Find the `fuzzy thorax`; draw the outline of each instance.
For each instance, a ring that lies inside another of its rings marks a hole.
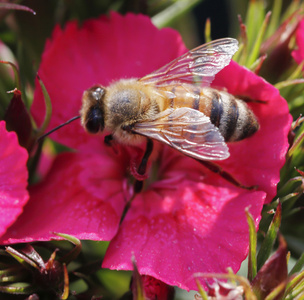
[[[159,110],[155,97],[154,87],[148,86],[134,79],[130,80],[121,80],[109,86],[104,97],[105,111],[105,129],[106,129],[113,133],[115,139],[119,142],[132,145],[139,144],[145,141],[146,138],[125,129],[127,127],[131,129],[137,123],[151,120]]]

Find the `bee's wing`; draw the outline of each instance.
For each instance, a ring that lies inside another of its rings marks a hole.
[[[153,84],[159,86],[166,86],[171,85],[177,82],[182,83],[199,83],[205,86],[209,86],[217,73],[230,63],[232,57],[238,49],[238,40],[231,38],[225,38],[221,39],[218,39],[200,46],[188,52],[152,73],[138,80],[146,84]]]
[[[142,135],[159,141],[170,146],[188,156],[190,156],[200,160],[222,160],[229,157],[229,149],[218,129],[210,121],[210,119],[201,112],[190,108],[182,107],[183,108],[172,109],[168,109],[158,114],[156,118],[150,121],[140,123],[136,123],[133,129],[135,132]]]

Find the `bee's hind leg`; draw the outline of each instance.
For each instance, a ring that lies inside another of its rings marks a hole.
[[[146,172],[147,164],[150,156],[153,150],[153,142],[152,140],[148,138],[147,141],[146,149],[140,164],[137,170],[137,173],[140,175],[144,175]],[[143,184],[143,180],[139,180],[137,179],[134,184],[134,193],[138,193],[142,190]]]
[[[234,185],[241,188],[249,190],[253,190],[257,188],[257,186],[246,186],[241,183],[235,178],[230,174],[222,169],[221,167],[214,163],[208,161],[196,160],[199,162],[204,166],[213,172],[218,174],[223,178]]]

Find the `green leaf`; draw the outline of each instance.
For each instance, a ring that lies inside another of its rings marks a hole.
[[[76,259],[76,258],[80,253],[82,249],[82,245],[80,240],[70,235],[66,234],[58,233],[54,233],[54,234],[63,238],[74,244],[76,246],[70,252],[63,257],[59,259],[60,262],[64,262],[67,265],[71,262]]]
[[[212,40],[211,35],[211,23],[210,18],[207,18],[205,24],[205,32],[204,30],[205,42],[207,43],[211,41]]]
[[[258,32],[257,28],[261,28],[262,25],[265,18],[264,0],[250,0],[249,6],[248,6],[245,24],[246,24],[248,41],[248,49],[252,49],[254,44],[258,37]]]
[[[208,300],[208,296],[207,294],[201,285],[198,279],[196,277],[196,283],[198,287],[198,291],[202,299],[203,300]]]
[[[65,300],[68,298],[69,294],[69,279],[68,272],[66,266],[66,264],[63,264],[64,278],[64,286],[63,291],[60,297],[60,299]]]
[[[278,300],[282,299],[282,296],[284,293],[286,285],[286,283],[285,281],[281,283],[270,292],[265,299],[266,300]]]
[[[282,213],[282,207],[280,202],[279,202],[277,207],[276,212],[271,223],[269,227],[266,235],[263,241],[257,256],[257,269],[259,270],[264,264],[269,257],[271,253],[274,243],[276,239],[279,228],[281,223]]]
[[[274,2],[273,0],[272,14],[269,25],[267,30],[266,37],[267,38],[274,34],[275,30],[276,31],[280,24],[280,17],[282,9],[282,0],[275,0]]]
[[[296,263],[293,267],[291,271],[289,272],[289,276],[290,276],[298,272],[300,272],[304,265],[304,253],[302,253],[302,254]]]
[[[152,16],[152,21],[155,26],[159,28],[167,27],[178,18],[189,11],[202,0],[179,0],[174,2],[173,3],[173,4],[162,11],[153,17]]]
[[[21,253],[9,246],[7,247],[6,248],[6,252],[7,252],[21,264],[25,267],[25,268],[30,269],[29,266],[33,267],[34,268],[39,270],[39,268],[37,264],[25,255]]]
[[[132,260],[133,264],[133,281],[132,285],[133,297],[134,300],[145,300],[145,297],[144,290],[140,274],[139,273],[134,256]]]
[[[0,286],[0,292],[11,294],[15,294],[16,295],[21,294],[23,295],[33,293],[34,291],[33,287],[27,283],[17,283],[19,284],[15,284],[4,286]]]
[[[245,211],[247,219],[247,220],[249,227],[249,248],[248,267],[248,277],[249,281],[252,281],[255,277],[257,273],[257,266],[256,255],[257,241],[257,237],[254,219],[250,213],[248,208],[247,207]]]
[[[293,277],[288,283],[286,287],[285,296],[284,298],[288,296],[290,296],[292,300],[293,299],[298,295],[296,294],[300,294],[304,295],[304,283],[303,285],[304,279],[304,271],[302,271],[302,272]],[[297,300],[299,299],[301,298],[297,298]]]
[[[43,93],[45,103],[46,107],[46,112],[45,117],[43,123],[38,131],[37,135],[39,136],[43,134],[47,127],[50,121],[52,113],[52,105],[50,97],[45,86],[39,76],[37,74],[37,78]]]
[[[0,279],[0,283],[7,283],[12,282],[10,283],[19,282],[23,280],[27,279],[28,275],[24,270],[18,270],[18,273],[10,274],[12,275],[5,274],[1,274]]]
[[[271,13],[272,12],[268,12],[266,15],[261,27],[256,27],[261,29],[258,30],[258,33],[254,42],[251,47],[249,45],[249,49],[251,49],[251,51],[247,60],[246,65],[249,68],[251,68],[253,64],[254,66],[255,61],[259,58],[260,54],[260,50],[265,34],[269,21]]]
[[[301,190],[302,185],[304,185],[304,182],[303,177],[299,176],[289,179],[288,180],[288,181],[284,183],[284,185],[280,187],[277,196],[281,198],[282,198],[290,194],[291,193],[296,193]],[[293,205],[294,204],[289,205],[292,207]]]

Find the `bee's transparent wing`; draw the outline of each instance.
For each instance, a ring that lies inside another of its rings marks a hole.
[[[182,107],[184,108],[172,109],[168,109],[158,114],[154,120],[135,124],[133,130],[137,133],[142,135],[159,141],[170,146],[188,156],[190,156],[200,160],[222,160],[229,157],[229,149],[218,129],[211,123],[209,118],[201,112],[190,108]]]
[[[209,86],[217,73],[230,63],[232,57],[238,49],[238,40],[231,38],[225,38],[221,39],[218,39],[200,46],[188,52],[152,73],[138,80],[146,84],[153,84],[159,86],[166,86],[176,84],[176,82],[183,83],[197,83],[202,84],[205,86]]]

